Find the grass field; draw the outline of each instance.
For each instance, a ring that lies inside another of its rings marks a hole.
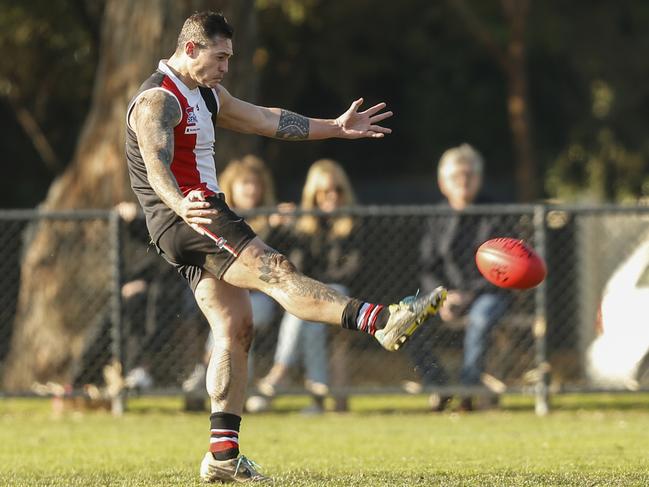
[[[280,398],[277,405],[281,412],[246,416],[242,426],[242,451],[263,466],[262,470],[275,478],[275,485],[300,486],[344,486],[505,485],[516,486],[549,485],[607,486],[612,485],[649,485],[649,395],[588,395],[557,397],[552,415],[541,419],[533,415],[530,397],[505,396],[502,410],[467,414],[445,413],[437,416],[424,412],[425,397],[361,397],[352,399],[352,413],[307,417],[298,412],[306,398]],[[208,418],[205,413],[180,413],[181,400],[177,398],[142,398],[129,401],[129,411],[120,419],[101,412],[69,413],[53,419],[49,401],[40,399],[0,399],[0,486],[183,486],[201,485],[196,472],[207,445]]]

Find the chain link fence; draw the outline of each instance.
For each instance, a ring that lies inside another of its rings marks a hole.
[[[645,311],[649,298],[649,209],[612,207],[585,208],[512,205],[473,207],[464,213],[460,223],[449,210],[436,207],[360,207],[334,216],[349,218],[353,229],[344,239],[332,240],[323,235],[301,240],[283,226],[270,231],[265,240],[288,256],[305,272],[328,283],[341,286],[352,295],[368,301],[390,303],[431,286],[430,277],[455,271],[427,253],[428,245],[438,245],[453,230],[455,237],[445,243],[459,249],[455,261],[465,275],[477,276],[473,259],[478,240],[499,236],[513,236],[527,240],[548,262],[548,279],[534,290],[505,292],[486,286],[486,293],[496,295],[504,307],[487,339],[481,382],[493,390],[536,390],[541,403],[549,390],[642,389],[649,385],[645,355],[649,349],[649,322]],[[28,393],[51,380],[78,391],[88,384],[104,385],[106,366],[117,360],[128,386],[144,391],[175,391],[196,386],[209,348],[208,326],[198,310],[188,287],[152,247],[142,218],[124,222],[115,212],[42,213],[35,211],[5,211],[0,213],[0,394]],[[269,373],[277,356],[289,356],[291,367],[282,387],[301,391],[304,383],[325,382],[334,394],[411,390],[458,392],[467,388],[462,378],[467,336],[467,308],[458,310],[458,318],[443,323],[438,317],[427,323],[399,353],[387,353],[369,336],[328,327],[296,327],[277,305],[255,295],[255,335],[250,364],[251,385]]]

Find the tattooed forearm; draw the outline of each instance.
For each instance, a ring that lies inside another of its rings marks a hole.
[[[276,285],[287,293],[302,297],[306,297],[319,301],[323,301],[333,303],[344,303],[348,298],[331,288],[298,272],[286,257],[278,252],[269,249],[265,251],[261,258],[259,279],[267,283]]]
[[[137,102],[134,113],[134,121],[140,149],[147,171],[148,178],[152,187],[160,197],[162,201],[176,212],[183,197],[173,176],[170,171],[170,166],[173,160],[174,146],[174,138],[173,129],[180,119],[181,115],[180,108],[176,100],[170,95],[160,90],[153,90],[143,94]]]
[[[165,204],[175,212],[179,214],[180,210],[180,206],[183,196],[176,182],[171,173],[169,168],[161,163],[156,161],[147,166],[148,179],[152,187],[156,193]]]
[[[309,138],[310,123],[308,118],[293,112],[286,110],[281,110],[278,126],[275,136],[277,138],[289,140],[304,140]]]

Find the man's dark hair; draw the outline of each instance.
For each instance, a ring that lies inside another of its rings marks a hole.
[[[185,20],[177,41],[177,50],[182,50],[186,42],[191,40],[200,47],[205,47],[212,43],[215,36],[219,36],[230,39],[233,37],[234,30],[225,17],[222,12],[208,11],[195,13]]]

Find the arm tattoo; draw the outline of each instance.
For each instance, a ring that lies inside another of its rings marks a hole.
[[[310,127],[310,123],[308,118],[293,112],[286,110],[281,110],[278,126],[275,136],[277,138],[289,140],[303,140],[308,139]]]
[[[145,164],[149,181],[152,187],[167,206],[176,211],[179,203],[183,196],[179,189],[176,181],[170,171],[170,166],[173,160],[174,146],[174,135],[173,131],[181,116],[180,108],[176,100],[170,95],[159,90],[143,94],[138,101],[134,118],[138,141]]]
[[[165,165],[170,167],[173,156],[173,129],[178,122],[181,114],[178,103],[169,95],[157,91],[143,94],[137,103],[136,124],[138,131],[138,140],[146,149],[150,149],[147,155],[152,155]]]
[[[263,281],[277,286],[289,294],[294,294],[299,296],[332,303],[340,302],[342,303],[346,302],[347,298],[335,290],[325,285],[298,272],[286,257],[278,252],[268,248],[261,257],[261,264],[259,268],[260,273],[259,279]]]

